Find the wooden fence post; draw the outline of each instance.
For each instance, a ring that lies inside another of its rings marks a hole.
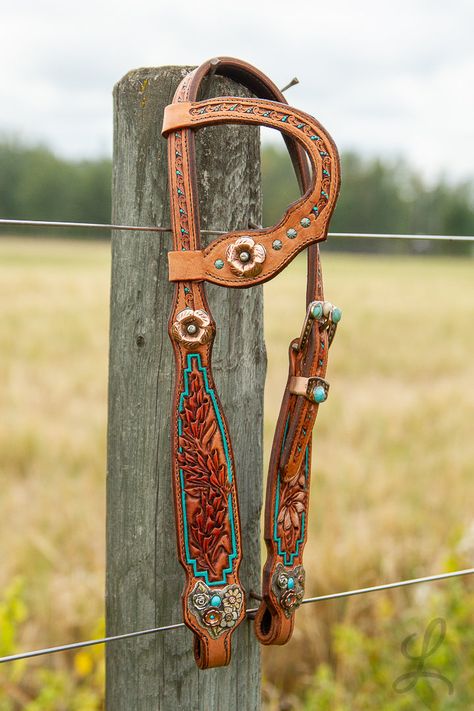
[[[171,484],[170,419],[174,364],[167,328],[172,288],[168,281],[167,252],[172,242],[170,233],[114,232],[112,239],[112,264],[108,434],[106,618],[108,635],[181,622],[181,594],[185,575],[177,560]],[[244,622],[233,636],[233,657],[230,667],[199,672],[193,660],[191,631],[180,629],[109,644],[106,653],[107,711],[197,711],[254,711],[260,707],[260,653],[251,622]],[[262,289],[232,290],[209,286],[209,303],[217,324],[213,364],[216,383],[230,427],[235,454],[243,534],[244,557],[240,577],[247,591],[260,588],[260,533],[263,388],[266,364],[263,336]],[[113,223],[169,226],[166,141],[160,135],[163,107],[171,101],[175,88],[189,68],[165,67],[132,70],[114,88]],[[261,222],[260,162],[258,129],[246,125],[205,128],[197,133],[201,227],[211,229],[247,228],[249,221]],[[240,86],[216,76],[205,87],[208,93],[248,95]]]

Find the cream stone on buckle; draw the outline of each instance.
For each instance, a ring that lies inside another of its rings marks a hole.
[[[183,344],[184,347],[188,349],[198,345],[207,343],[212,337],[213,329],[209,315],[202,309],[195,310],[188,308],[178,313],[172,327],[172,335],[175,340]]]
[[[250,277],[257,276],[262,270],[262,265],[266,257],[266,252],[264,246],[254,241],[250,236],[241,236],[227,248],[226,257],[228,263],[233,274],[242,277]]]

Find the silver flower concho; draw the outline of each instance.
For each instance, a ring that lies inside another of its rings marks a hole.
[[[213,333],[213,327],[209,315],[202,309],[195,310],[187,308],[178,313],[172,327],[172,335],[175,340],[181,343],[187,349],[191,349],[198,345],[206,344],[211,340]]]
[[[266,252],[264,246],[255,242],[250,236],[243,236],[238,238],[235,242],[229,245],[226,252],[226,258],[232,273],[243,278],[256,276],[261,273],[266,256]]]

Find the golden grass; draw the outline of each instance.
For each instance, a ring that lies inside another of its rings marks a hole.
[[[328,373],[331,384],[330,398],[320,409],[314,445],[310,538],[305,553],[309,594],[320,594],[445,570],[454,565],[472,565],[473,546],[466,544],[468,528],[473,524],[474,414],[474,284],[470,260],[430,258],[323,255],[326,297],[343,308],[345,314],[332,348]],[[25,577],[30,614],[21,645],[27,649],[90,634],[103,610],[106,387],[108,323],[109,246],[100,242],[0,239],[0,297],[3,309],[0,330],[1,473],[0,522],[0,590],[17,574]],[[288,687],[312,672],[317,661],[332,661],[331,625],[336,621],[353,620],[367,626],[378,603],[375,595],[339,603],[308,606],[299,612],[296,632],[289,647],[265,651],[267,684]],[[266,335],[269,358],[265,428],[267,455],[286,377],[288,342],[299,333],[304,312],[305,261],[298,259],[277,279],[266,286]],[[393,593],[394,615],[407,594]]]

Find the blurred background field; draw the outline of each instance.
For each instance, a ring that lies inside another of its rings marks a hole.
[[[474,464],[474,286],[472,261],[468,257],[338,254],[323,251],[326,297],[343,308],[344,316],[332,349],[328,374],[332,392],[318,419],[314,451],[310,535],[305,556],[309,596],[473,566],[474,552],[473,474]],[[2,410],[0,434],[0,655],[92,637],[103,633],[105,446],[108,329],[109,245],[103,241],[0,237],[0,399]],[[287,647],[264,650],[265,705],[268,710],[465,709],[474,707],[474,581],[466,579],[306,606],[300,610],[293,640]],[[102,708],[104,670],[102,649],[91,649],[0,667],[0,711],[95,711]],[[288,342],[300,331],[305,282],[304,259],[297,259],[280,277],[267,285],[265,328],[269,361],[267,381],[265,432],[267,454],[286,376]],[[451,696],[442,680],[420,680],[411,691],[398,695],[391,685],[399,675],[413,668],[399,650],[404,637],[417,633],[413,646],[419,655],[427,623],[439,616],[447,621],[446,639],[425,665],[440,671],[455,687]]]

